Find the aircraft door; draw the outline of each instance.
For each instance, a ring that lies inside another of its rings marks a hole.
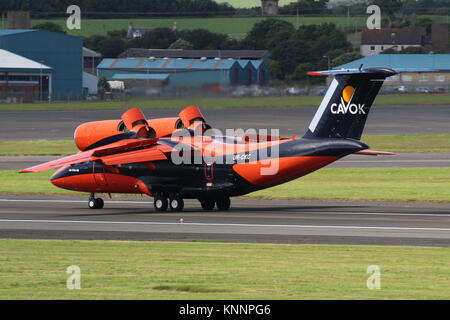
[[[205,178],[209,179],[207,180],[212,180],[214,177],[214,163],[205,163],[204,168],[204,172]]]
[[[105,173],[105,169],[103,165],[97,164],[94,161],[93,163],[93,172],[95,183],[99,186],[106,186],[107,184],[106,176]]]

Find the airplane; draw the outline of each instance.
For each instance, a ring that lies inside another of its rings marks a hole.
[[[60,188],[89,193],[88,207],[92,209],[102,209],[105,201],[96,197],[96,193],[121,193],[144,194],[154,198],[153,204],[156,212],[172,211],[178,212],[184,209],[184,199],[198,199],[203,210],[228,210],[231,204],[230,197],[240,196],[259,190],[272,187],[306,175],[351,154],[376,155],[390,155],[394,153],[370,150],[368,146],[360,140],[371,106],[385,79],[396,74],[396,69],[376,68],[316,71],[309,75],[334,75],[333,79],[306,132],[302,138],[252,134],[233,136],[206,134],[211,128],[198,107],[190,106],[182,110],[177,117],[153,119],[147,119],[140,109],[133,108],[123,113],[120,120],[107,120],[83,123],[75,129],[74,138],[79,153],[25,169],[19,172],[25,173],[60,168],[51,178],[51,183]],[[273,165],[277,169],[268,174],[262,171]],[[197,156],[196,161],[180,161],[173,155],[190,160]]]

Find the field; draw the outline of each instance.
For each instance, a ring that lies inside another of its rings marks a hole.
[[[137,27],[172,27],[176,20],[178,29],[189,29],[204,28],[214,32],[219,32],[228,34],[234,38],[243,38],[248,31],[252,28],[254,24],[264,19],[263,17],[223,17],[201,18],[172,17],[170,18],[144,18],[122,19],[115,19],[112,17],[109,19],[81,19],[81,30],[68,30],[66,26],[66,19],[32,20],[32,25],[45,22],[53,22],[61,25],[66,32],[71,35],[87,37],[94,35],[101,35],[113,30],[127,29],[130,22]],[[346,27],[365,28],[367,16],[354,16],[349,19],[345,16],[299,16],[298,18],[294,16],[277,17],[292,23],[296,26],[301,25],[328,23],[333,23],[342,28]],[[448,23],[447,16],[429,16],[433,21],[443,23]]]
[[[125,110],[129,108],[136,107],[144,109],[178,109],[187,106],[187,103],[199,106],[201,108],[223,108],[264,107],[289,107],[318,106],[323,97],[319,96],[270,96],[268,97],[221,98],[199,98],[191,97],[187,98],[171,99],[126,100],[122,101],[87,101],[69,102],[59,101],[48,103],[6,104],[0,104],[0,111],[56,110],[104,110],[121,109]],[[387,106],[396,105],[431,105],[450,104],[450,94],[391,94],[387,95],[378,95],[373,105]]]
[[[450,280],[450,248],[365,246],[254,244],[216,243],[140,242],[34,240],[0,240],[0,299],[450,299],[450,290],[448,284]],[[66,285],[66,268],[76,264],[81,270],[81,290],[67,290]],[[381,290],[368,290],[366,283],[368,278],[367,269],[369,265],[379,265],[381,272]]]
[[[450,134],[435,134],[433,135],[385,135],[363,136],[362,140],[366,143],[373,149],[381,150],[400,153],[415,152],[450,152]],[[0,156],[59,155],[70,155],[79,151],[72,140],[31,140],[29,141],[0,141]]]
[[[249,194],[245,197],[302,199],[321,200],[383,201],[437,202],[450,202],[450,168],[373,168],[363,169],[359,168],[353,169],[329,169],[325,168],[299,179],[268,189]],[[50,183],[49,178],[53,172],[47,171],[43,172],[22,174],[14,170],[0,170],[0,193],[13,194],[58,194],[75,195],[79,193],[57,188]]]

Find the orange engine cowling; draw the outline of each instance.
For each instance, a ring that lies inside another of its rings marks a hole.
[[[182,123],[184,128],[188,128],[193,129],[197,126],[197,123],[201,123],[204,130],[211,128],[209,125],[207,125],[204,117],[200,110],[197,106],[192,105],[192,106],[187,107],[184,109],[179,113],[179,117]]]
[[[96,121],[84,123],[77,127],[74,133],[74,140],[79,150],[84,151],[89,147],[102,140],[118,135],[122,134],[129,131],[122,120],[105,120],[103,121]],[[179,118],[174,117],[172,118],[162,118],[147,120],[148,126],[154,129],[157,138],[171,134],[176,128],[177,122]],[[105,140],[106,144],[109,140]]]
[[[83,123],[77,127],[74,133],[74,139],[75,143],[79,150],[84,151],[95,143],[113,136],[123,133],[123,130],[120,130],[122,120],[105,120],[103,121],[98,121]]]

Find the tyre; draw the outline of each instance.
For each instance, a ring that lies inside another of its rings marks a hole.
[[[171,197],[169,200],[169,204],[171,211],[173,211],[178,212],[183,210],[184,206],[184,202],[182,198],[177,196],[175,197]]]
[[[225,211],[229,209],[231,204],[230,198],[226,197],[228,198],[224,198],[218,199],[216,200],[217,208],[220,210]]]
[[[212,199],[203,199],[201,200],[200,201],[201,205],[203,210],[210,211],[214,209],[215,205],[215,201]]]
[[[102,209],[104,205],[104,201],[100,198],[90,198],[88,202],[88,205],[90,209]]]
[[[167,210],[168,206],[168,201],[167,197],[161,196],[162,195],[158,195],[154,197],[154,205],[155,211],[159,212],[163,212]]]

